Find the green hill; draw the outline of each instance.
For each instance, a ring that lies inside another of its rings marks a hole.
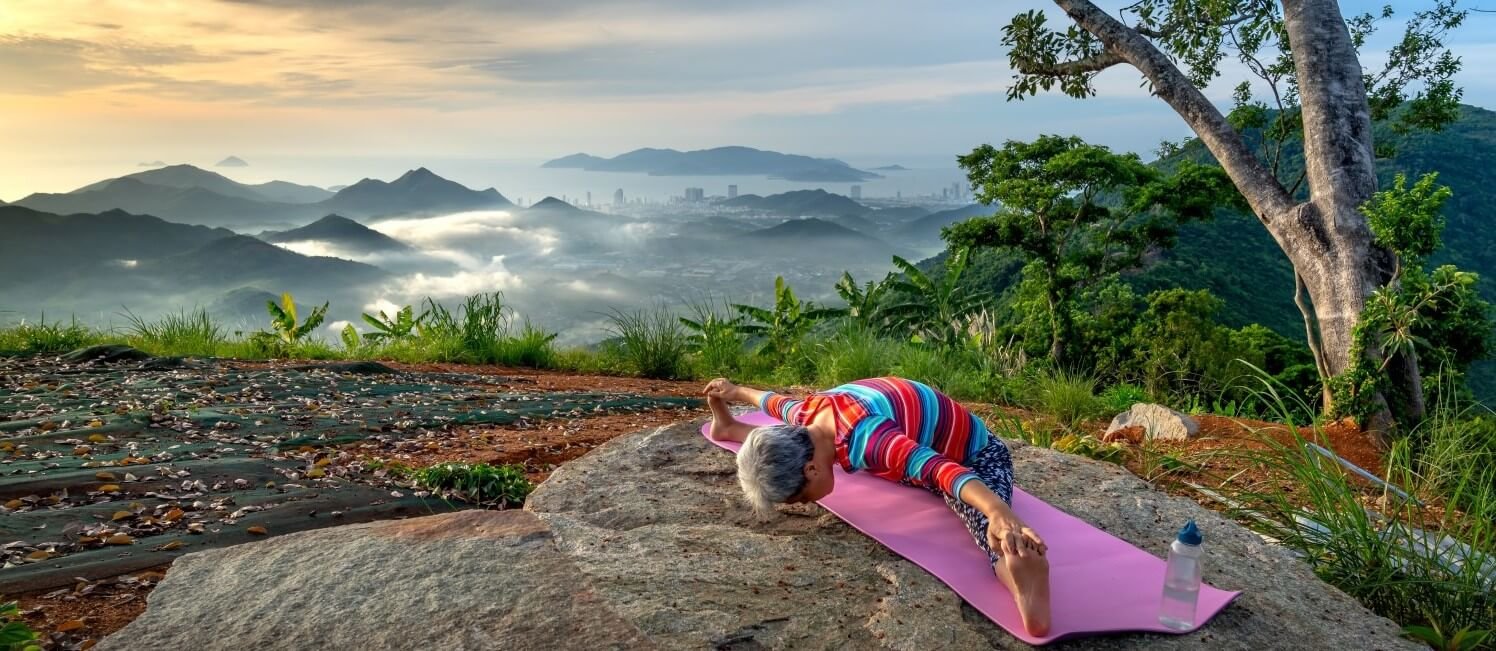
[[[1146,268],[1128,278],[1140,294],[1167,287],[1206,288],[1226,302],[1219,318],[1233,327],[1257,322],[1296,341],[1302,341],[1305,327],[1293,301],[1294,284],[1291,265],[1264,228],[1248,213],[1222,210],[1212,221],[1183,226],[1174,249],[1153,255]],[[1434,256],[1433,264],[1452,263],[1481,275],[1481,293],[1489,300],[1496,301],[1496,183],[1496,112],[1464,105],[1459,120],[1440,132],[1401,137],[1379,128],[1378,141],[1397,143],[1397,154],[1379,164],[1379,176],[1385,188],[1399,171],[1412,178],[1429,171],[1439,172],[1439,180],[1455,192],[1444,211],[1447,220],[1441,252]],[[992,254],[974,257],[968,279],[973,289],[1001,293],[1015,280],[1011,261]],[[1496,362],[1480,362],[1471,372],[1471,387],[1489,403],[1496,404]],[[1215,163],[1199,141],[1191,140],[1175,155],[1153,163],[1167,168],[1179,160]],[[1285,175],[1296,172],[1302,160],[1300,150],[1291,146],[1284,159],[1289,161]],[[1247,133],[1248,142],[1260,142],[1256,133]],[[937,263],[944,255],[927,262]]]

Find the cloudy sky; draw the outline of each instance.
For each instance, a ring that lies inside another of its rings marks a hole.
[[[94,170],[152,160],[210,162],[232,153],[244,157],[403,155],[407,157],[546,158],[582,151],[609,156],[642,146],[690,148],[740,144],[815,155],[943,162],[981,142],[1071,132],[1117,148],[1148,151],[1160,140],[1188,133],[1167,107],[1145,95],[1131,69],[1108,72],[1100,82],[1101,98],[1081,101],[1055,96],[1008,104],[1002,94],[1010,76],[999,41],[1000,28],[1016,11],[1053,6],[1033,0],[743,0],[533,0],[0,0],[0,139],[7,147],[0,165],[0,198],[13,200],[32,190],[64,191],[98,178]],[[1496,64],[1496,16],[1478,14],[1453,40],[1469,71]],[[1463,79],[1469,103],[1496,107],[1496,79],[1467,72]],[[1229,83],[1211,91],[1224,102]]]

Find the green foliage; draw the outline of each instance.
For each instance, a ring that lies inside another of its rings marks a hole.
[[[255,332],[250,340],[268,356],[275,357],[285,357],[303,344],[305,340],[324,320],[330,304],[326,303],[316,308],[303,320],[298,319],[297,308],[291,293],[282,293],[281,306],[272,301],[267,301],[266,305],[271,321],[271,331]]]
[[[394,317],[389,316],[382,310],[375,316],[368,313],[362,313],[362,319],[375,330],[363,335],[367,340],[374,342],[397,341],[407,339],[416,335],[423,322],[431,315],[431,311],[425,311],[416,317],[413,306],[407,305],[396,312]]]
[[[680,322],[690,333],[687,338],[693,357],[697,374],[702,377],[732,376],[742,367],[744,340],[738,329],[742,321],[742,316],[732,316],[726,304],[721,311],[712,303],[703,301],[692,304],[693,318],[680,317]]]
[[[690,341],[678,318],[662,307],[654,310],[638,310],[627,312],[615,309],[608,318],[611,323],[611,332],[618,338],[619,352],[627,361],[632,371],[645,377],[661,379],[673,379],[685,377],[689,370]]]
[[[1235,383],[1235,379],[1248,369],[1243,366],[1233,366],[1237,359],[1256,367],[1264,365],[1263,354],[1234,336],[1231,330],[1215,323],[1214,316],[1221,306],[1221,301],[1202,290],[1169,289],[1153,293],[1148,298],[1148,308],[1133,327],[1132,340],[1135,368],[1150,392],[1159,395],[1207,395],[1218,394]]]
[[[534,487],[525,477],[523,468],[511,465],[497,466],[481,463],[440,463],[413,472],[411,476],[420,485],[444,497],[457,499],[488,507],[502,508],[521,505]]]
[[[828,387],[866,378],[881,377],[888,374],[897,354],[897,344],[881,337],[861,326],[854,326],[845,329],[830,339],[817,345],[817,352],[813,357],[817,384]]]
[[[11,355],[51,354],[64,353],[99,342],[103,337],[80,324],[74,318],[66,322],[59,321],[48,322],[44,314],[37,322],[24,321],[0,333],[0,354]]]
[[[463,361],[479,363],[493,359],[504,346],[511,319],[511,310],[505,302],[502,291],[468,296],[455,314],[442,305],[429,298],[427,299],[426,324],[422,331],[424,337],[434,342],[438,348],[444,350],[449,361]]]
[[[1067,429],[1073,429],[1084,421],[1101,415],[1104,406],[1095,395],[1096,385],[1095,378],[1077,373],[1061,372],[1039,372],[1028,378],[1029,390],[1024,399],[1025,406],[1052,417],[1061,426]]]
[[[1415,625],[1405,627],[1403,631],[1405,635],[1422,642],[1439,651],[1474,651],[1482,648],[1486,641],[1492,638],[1493,629],[1484,629],[1464,628],[1447,635],[1434,626],[1421,626]]]
[[[796,297],[791,287],[780,276],[775,279],[774,304],[770,309],[747,305],[737,304],[732,305],[746,320],[736,327],[739,332],[760,337],[762,341],[758,352],[779,364],[796,363],[803,357],[802,344],[813,326],[822,320],[842,314],[842,310],[818,307],[810,301],[802,301]]]
[[[922,382],[957,399],[984,399],[988,393],[988,377],[982,372],[976,356],[968,351],[910,343],[900,347],[891,370],[894,375]]]
[[[847,303],[846,316],[860,326],[873,332],[886,332],[891,330],[893,325],[892,321],[898,318],[902,306],[890,304],[891,295],[896,288],[893,274],[889,274],[881,281],[869,281],[860,287],[849,272],[844,272],[835,286],[837,293]]]
[[[1424,174],[1411,189],[1406,187],[1406,175],[1397,173],[1392,188],[1375,193],[1361,208],[1373,231],[1377,243],[1397,253],[1402,264],[1412,267],[1418,267],[1439,248],[1439,239],[1444,226],[1444,220],[1440,213],[1444,204],[1453,194],[1449,187],[1436,184],[1438,173]]]
[[[1187,163],[1168,176],[1141,162],[1135,154],[1118,154],[1072,137],[1044,136],[1031,143],[1008,141],[1001,150],[986,144],[959,158],[981,203],[1001,205],[995,216],[973,219],[947,228],[943,234],[953,247],[992,247],[1011,253],[1024,260],[1022,299],[1018,305],[1026,321],[1045,325],[1051,360],[1060,366],[1070,363],[1068,345],[1076,338],[1072,314],[1077,296],[1090,287],[1113,279],[1117,273],[1140,266],[1145,251],[1172,245],[1180,221],[1209,217],[1215,207],[1237,201],[1219,169]]]
[[[900,256],[893,256],[893,264],[903,275],[892,278],[892,286],[904,301],[893,310],[896,323],[921,340],[942,346],[958,345],[966,339],[964,319],[980,307],[980,296],[961,291],[960,280],[967,265],[968,253],[965,249],[955,249],[945,261],[945,274],[936,280]]]
[[[1098,398],[1104,412],[1116,414],[1130,410],[1133,405],[1139,403],[1145,403],[1150,401],[1149,395],[1144,388],[1133,384],[1122,383],[1108,386]]]
[[[340,338],[347,352],[354,353],[362,347],[363,343],[358,332],[354,326],[350,323],[345,325],[340,332]]]
[[[205,309],[199,309],[168,314],[155,321],[147,320],[126,309],[125,315],[129,323],[127,333],[133,346],[154,354],[205,357],[215,356],[227,339],[227,334]]]
[[[39,634],[28,625],[20,613],[18,603],[13,601],[0,604],[0,636],[0,648],[9,651],[40,651],[41,647],[37,642],[40,638]]]

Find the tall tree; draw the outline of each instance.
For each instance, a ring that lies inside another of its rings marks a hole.
[[[1072,312],[1077,295],[1120,272],[1138,267],[1148,249],[1172,245],[1179,221],[1209,217],[1215,208],[1237,199],[1219,168],[1186,163],[1169,176],[1145,164],[1134,154],[1116,154],[1073,137],[1043,136],[1031,143],[1009,141],[1000,149],[986,144],[959,158],[979,201],[1000,206],[994,216],[969,220],[947,228],[943,234],[957,252],[966,247],[993,247],[1018,255],[1024,262],[1020,290],[1034,293],[1035,303],[1048,323],[1049,359],[1062,368],[1071,362],[1067,344],[1073,337]]]
[[[1074,98],[1094,95],[1093,78],[1101,70],[1128,64],[1143,74],[1153,94],[1173,108],[1212,153],[1295,268],[1298,301],[1321,375],[1327,381],[1356,367],[1356,327],[1369,295],[1392,279],[1397,256],[1376,241],[1359,207],[1377,192],[1374,158],[1388,149],[1373,142],[1372,121],[1391,120],[1396,131],[1441,127],[1455,118],[1461,91],[1451,82],[1461,63],[1443,45],[1443,35],[1466,17],[1451,0],[1435,0],[1434,7],[1415,13],[1380,68],[1364,69],[1357,53],[1380,20],[1392,17],[1390,9],[1345,20],[1335,0],[1138,0],[1112,15],[1088,0],[1053,0],[1072,23],[1063,33],[1048,26],[1044,15],[1034,10],[1014,17],[1002,36],[1016,75],[1008,97],[1015,100],[1057,87]],[[1237,109],[1229,120],[1200,90],[1221,74],[1220,62],[1233,53],[1252,77],[1236,88]],[[1388,369],[1406,389],[1402,395],[1421,396],[1416,356],[1398,355]],[[1303,172],[1285,174],[1282,143],[1302,138]],[[1385,432],[1393,425],[1386,401],[1377,396],[1378,410],[1367,426]],[[1243,138],[1243,127],[1262,126],[1267,145],[1255,149]],[[1254,88],[1266,90],[1277,110],[1268,126],[1264,103],[1254,99]],[[1421,414],[1421,400],[1405,406],[1409,415]],[[1376,346],[1362,348],[1365,355],[1376,356]],[[1299,192],[1307,180],[1307,197]]]

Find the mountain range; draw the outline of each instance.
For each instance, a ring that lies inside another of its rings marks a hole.
[[[581,169],[586,171],[643,173],[656,176],[694,176],[747,175],[801,182],[858,182],[879,178],[878,174],[856,169],[840,160],[782,153],[739,146],[730,146],[702,150],[686,151],[647,148],[635,150],[612,158],[603,158],[583,153],[574,154],[546,162],[541,167]]]
[[[34,193],[13,204],[55,214],[99,213],[117,209],[136,214],[148,214],[178,223],[247,228],[297,225],[327,214],[340,214],[358,219],[407,214],[424,214],[462,210],[511,208],[512,204],[492,187],[478,192],[437,175],[424,168],[409,171],[391,183],[367,178],[334,193],[320,188],[279,181],[253,185],[239,183],[219,174],[189,165],[175,165],[93,183],[68,193]]]

